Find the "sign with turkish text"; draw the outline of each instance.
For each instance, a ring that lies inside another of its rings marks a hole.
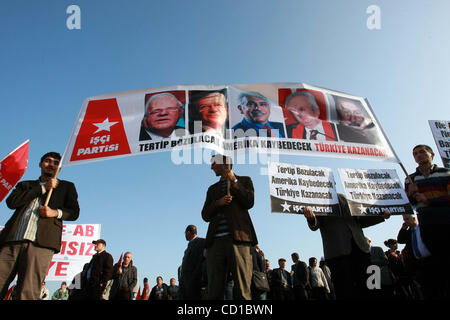
[[[338,168],[339,174],[352,215],[358,216],[373,215],[383,215],[383,210],[388,210],[392,215],[407,214],[414,214],[406,194],[395,170],[391,169],[352,169]]]
[[[339,207],[333,174],[331,168],[317,167],[313,167],[286,163],[270,162],[268,165],[268,172],[271,201],[271,211],[274,212],[298,214],[302,214],[304,206],[309,206],[316,215],[338,215]]]
[[[51,281],[65,281],[70,282],[76,275],[82,271],[85,264],[90,262],[91,258],[95,254],[93,241],[100,238],[101,230],[101,224],[63,224],[61,247],[60,252],[54,255],[49,268],[46,280]]]
[[[450,121],[440,120],[429,120],[429,124],[436,144],[438,148],[444,167],[450,168]]]

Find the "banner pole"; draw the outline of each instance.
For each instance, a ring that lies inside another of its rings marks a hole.
[[[230,196],[230,187],[231,183],[230,185],[230,181],[231,180],[227,179],[227,195]],[[227,165],[229,172],[231,169],[231,165],[229,162]]]
[[[48,206],[49,201],[51,197],[53,190],[53,189],[54,188],[50,189],[47,195],[46,200],[44,206]],[[58,167],[58,168],[54,177],[55,178],[57,178],[59,173],[61,169],[61,167]]]
[[[397,160],[397,162],[400,166],[407,178],[411,184],[415,184],[414,183],[404,167],[402,163],[396,153],[390,142],[390,141],[384,131],[384,130],[375,114],[372,109],[370,104],[367,98],[363,98],[366,103],[370,111],[377,122],[381,131],[385,139],[394,155]]]
[[[66,153],[66,151],[65,151],[61,158],[58,168],[55,174],[54,178],[57,178],[61,170],[63,161]],[[51,197],[53,191],[53,187],[52,189],[50,189],[47,195],[46,200],[44,204],[44,206],[48,206],[49,201]]]
[[[410,183],[410,184],[414,184],[414,183],[410,176],[407,172],[402,163],[400,161],[399,164],[401,168],[406,176]]]

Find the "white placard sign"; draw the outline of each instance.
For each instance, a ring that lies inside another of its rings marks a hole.
[[[304,206],[310,207],[316,215],[335,215],[339,209],[337,195],[335,188],[335,182],[331,168],[319,167],[313,167],[286,163],[270,162],[268,165],[268,171],[270,190],[272,212],[288,213],[292,213],[296,214],[301,213]]]
[[[339,174],[352,215],[382,215],[384,210],[388,210],[392,214],[412,214],[413,212],[406,194],[395,170],[391,169],[352,169],[338,168]]]
[[[71,281],[75,275],[81,272],[85,263],[89,263],[93,255],[95,254],[93,241],[100,238],[101,230],[101,224],[64,224],[63,228],[61,244],[61,249],[59,253],[54,255],[50,265],[46,279],[48,281]]]
[[[429,124],[434,138],[440,154],[444,167],[450,168],[450,121],[440,120],[429,120]]]

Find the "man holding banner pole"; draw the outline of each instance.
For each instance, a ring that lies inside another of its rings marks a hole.
[[[431,253],[431,258],[435,267],[444,270],[450,268],[450,255],[448,252],[448,246],[450,242],[450,169],[439,167],[432,163],[434,156],[432,149],[426,145],[418,145],[413,148],[413,157],[418,166],[415,173],[409,175],[405,182],[405,188],[408,194],[409,200],[418,212],[418,216],[420,231],[423,241]],[[446,276],[439,283],[439,292],[435,298],[448,298],[450,286],[448,273],[445,273]]]
[[[9,208],[15,210],[13,216],[9,219],[0,235],[0,299],[4,296],[10,284],[17,274],[18,278],[16,288],[18,300],[38,300],[40,296],[41,285],[44,280],[54,253],[60,252],[62,229],[62,220],[75,221],[79,215],[78,197],[75,186],[72,182],[57,179],[56,176],[61,159],[61,154],[54,152],[50,152],[42,156],[39,165],[42,174],[38,180],[20,182],[9,196],[6,201]],[[53,195],[47,205],[45,199],[50,190],[53,190]]]
[[[367,268],[370,264],[370,249],[367,243],[362,229],[383,222],[390,217],[389,211],[383,210],[383,216],[367,216],[359,217],[351,216],[350,209],[346,197],[342,194],[338,194],[339,205],[340,209],[337,216],[316,216],[310,208],[305,206],[303,212],[309,227],[313,231],[320,229],[322,240],[325,259],[331,271],[332,280],[335,288],[336,296],[337,300],[350,299],[363,299],[367,297],[367,293],[366,280],[368,276],[366,272]]]
[[[231,271],[234,282],[235,300],[251,300],[251,282],[253,270],[252,256],[250,248],[258,243],[255,231],[248,210],[254,206],[254,188],[250,177],[236,176],[231,168],[231,158],[218,154],[211,159],[211,168],[217,176],[221,177],[220,181],[208,187],[207,196],[202,211],[202,219],[209,223],[205,245],[207,250],[206,259],[208,282],[208,300],[223,300],[227,275]],[[227,180],[230,184],[229,195],[227,191]]]

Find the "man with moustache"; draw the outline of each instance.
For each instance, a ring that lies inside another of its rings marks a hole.
[[[234,132],[239,129],[243,130],[246,136],[251,135],[284,138],[285,134],[283,124],[278,122],[271,122],[268,120],[270,116],[270,101],[264,96],[256,92],[242,92],[239,97],[239,103],[238,108],[241,113],[244,116],[241,122],[237,123],[233,128]]]
[[[189,107],[189,131],[193,134],[203,132],[216,132],[223,136],[226,126],[228,112],[226,98],[226,91],[225,90],[211,91],[192,91],[191,93]]]
[[[320,114],[320,110],[314,97],[310,92],[304,91],[297,91],[287,96],[285,104],[286,108],[291,112],[297,123],[287,126],[287,133],[289,138],[316,140],[327,141],[337,141],[336,134],[336,130],[334,124],[319,118]]]
[[[139,138],[139,141],[150,140],[158,140],[169,137],[174,133],[178,136],[184,135],[184,128],[177,125],[179,119],[183,118],[184,114],[183,104],[171,93],[161,93],[153,95],[149,98],[146,104],[146,111],[142,120]]]
[[[79,215],[78,197],[75,186],[72,182],[60,180],[55,177],[62,156],[55,152],[49,152],[42,156],[39,164],[41,175],[38,180],[19,182],[6,201],[9,208],[15,210],[13,216],[9,219],[0,235],[0,300],[4,297],[10,284],[17,274],[16,294],[19,300],[40,300],[41,284],[44,282],[53,254],[60,252],[63,220],[75,221]],[[48,205],[44,205],[48,192],[53,189]]]

